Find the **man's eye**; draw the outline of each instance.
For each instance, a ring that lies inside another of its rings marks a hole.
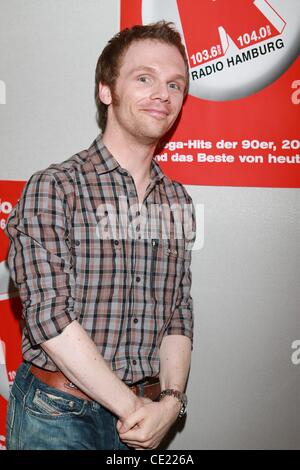
[[[141,81],[143,83],[147,83],[149,81],[149,77],[145,76],[139,76],[138,79],[138,81]]]
[[[180,90],[180,86],[176,83],[173,82],[169,84],[169,87],[177,90]]]

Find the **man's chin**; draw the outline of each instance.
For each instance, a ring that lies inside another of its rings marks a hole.
[[[140,135],[138,138],[139,141],[145,145],[147,145],[156,146],[165,133],[161,134],[149,135]]]
[[[142,129],[140,129],[140,137],[151,143],[155,143],[159,141],[168,131],[170,127],[164,126],[158,126],[155,128],[153,127],[149,128],[149,127]]]

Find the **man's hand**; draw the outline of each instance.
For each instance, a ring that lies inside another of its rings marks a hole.
[[[180,408],[180,402],[172,397],[167,397],[160,402],[145,402],[145,405],[129,416],[122,422],[118,420],[117,429],[121,439],[125,444],[138,450],[151,449],[156,448],[159,444],[177,418]]]

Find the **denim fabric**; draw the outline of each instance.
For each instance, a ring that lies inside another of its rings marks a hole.
[[[14,383],[12,387],[9,402],[7,418],[7,449],[12,450],[122,450],[129,450],[127,446],[120,441],[116,426],[117,418],[98,403],[94,401],[83,400],[66,393],[50,387],[37,379],[30,373],[30,364],[22,364],[18,369]]]

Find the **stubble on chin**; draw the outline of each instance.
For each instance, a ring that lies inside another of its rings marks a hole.
[[[165,126],[163,125],[159,126],[155,123],[149,122],[146,120],[140,120],[137,124],[134,129],[135,134],[139,137],[140,141],[148,145],[157,145],[158,141],[168,132],[170,126]]]
[[[132,124],[132,135],[138,140],[145,145],[156,146],[162,138],[170,129],[174,125],[174,121],[171,125],[164,125],[162,122],[161,126],[153,120],[153,124],[146,116],[141,116],[143,117],[137,119],[137,122],[128,123],[130,128]],[[111,105],[118,108],[120,104],[120,98],[113,87],[111,89],[111,94],[112,100]]]

